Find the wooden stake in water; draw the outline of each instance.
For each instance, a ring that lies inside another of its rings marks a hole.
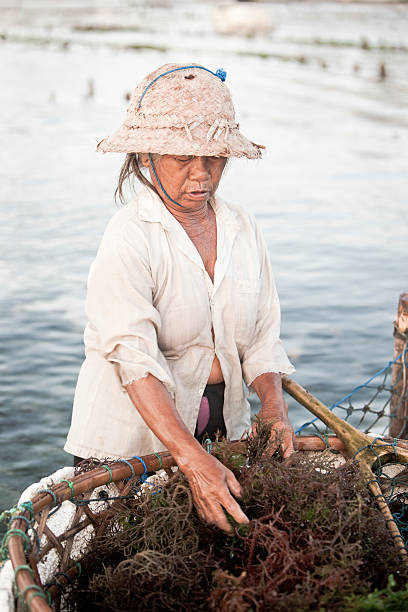
[[[407,438],[408,434],[408,428],[407,424],[408,414],[408,401],[404,399],[404,395],[406,399],[408,372],[403,358],[393,364],[392,373],[392,383],[394,391],[391,399],[390,410],[391,415],[389,433],[391,437]],[[401,293],[399,300],[398,311],[396,320],[394,323],[394,360],[402,353],[403,354],[407,346],[408,330],[408,293]]]

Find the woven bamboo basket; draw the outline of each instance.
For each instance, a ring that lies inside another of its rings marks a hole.
[[[75,580],[81,570],[80,562],[92,534],[100,535],[105,512],[112,512],[116,503],[131,493],[136,482],[149,472],[168,471],[176,465],[170,453],[166,452],[107,463],[89,471],[74,475],[74,468],[65,468],[26,492],[30,499],[23,499],[13,516],[3,544],[7,546],[9,558],[8,567],[2,570],[14,584],[19,603],[24,602],[32,612],[48,612],[61,609],[61,597],[65,588]],[[384,460],[388,457],[395,458],[394,465],[390,464],[390,477],[394,477],[397,471],[403,469],[408,457],[407,440],[381,441],[359,432],[331,413],[327,408],[298,385],[289,379],[284,381],[284,388],[334,430],[338,436],[298,436],[295,440],[295,450],[307,452],[320,452],[328,447],[338,454],[339,464],[348,456],[358,455],[362,468],[366,469],[367,483],[387,521],[387,525],[393,535],[395,545],[402,562],[407,563],[407,553],[400,534],[383,495],[371,471],[371,464],[381,456]],[[234,447],[239,453],[243,442],[233,442]],[[396,465],[397,459],[404,464]]]
[[[10,523],[6,538],[9,557],[8,566],[3,568],[9,583],[9,610],[17,609],[24,601],[32,612],[47,612],[60,609],[63,589],[74,581],[81,570],[80,560],[85,552],[89,539],[94,531],[98,535],[105,511],[112,512],[116,503],[131,492],[134,485],[144,473],[171,469],[176,464],[170,453],[164,452],[133,459],[111,462],[74,477],[74,468],[65,468],[29,488],[27,492],[31,499],[24,498],[15,517]],[[342,461],[343,444],[336,436],[329,436],[326,441],[315,436],[298,436],[295,442],[295,449],[310,452],[319,452],[328,447],[339,453],[339,461]],[[237,442],[233,444],[238,452],[243,443]],[[15,583],[15,592],[12,596],[12,583]]]

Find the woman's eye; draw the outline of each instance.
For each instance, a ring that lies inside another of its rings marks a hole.
[[[180,162],[187,162],[191,160],[192,158],[192,156],[181,156],[176,158],[176,160]]]

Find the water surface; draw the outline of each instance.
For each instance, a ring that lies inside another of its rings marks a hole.
[[[225,67],[243,132],[256,142],[268,145],[264,161],[233,160],[220,188],[221,195],[255,213],[268,243],[282,306],[282,338],[297,369],[296,379],[329,404],[337,400],[392,358],[392,325],[400,292],[408,290],[407,224],[408,56],[406,49],[406,5],[264,4],[273,14],[275,29],[264,37],[222,36],[214,33],[211,2],[115,3],[115,11],[99,3],[65,3],[58,11],[45,2],[40,10],[27,1],[19,11],[2,9],[0,52],[2,83],[0,94],[2,161],[0,168],[0,452],[1,460],[0,507],[10,507],[23,487],[71,460],[62,449],[69,424],[73,393],[83,354],[84,302],[87,272],[107,221],[116,209],[112,196],[122,156],[95,154],[96,143],[120,125],[126,105],[124,97],[145,73],[168,61],[198,62],[212,68]],[[103,23],[134,27],[112,31],[87,30],[83,27]],[[306,412],[291,404],[291,415],[295,426],[308,419]],[[385,65],[387,78],[380,80],[380,64]],[[90,80],[95,94],[89,98]]]

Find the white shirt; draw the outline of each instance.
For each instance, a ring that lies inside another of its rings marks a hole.
[[[81,457],[120,458],[166,450],[164,446],[144,422],[128,396],[125,385],[150,373],[163,383],[174,398],[177,410],[190,431],[194,433],[200,403],[216,353],[225,379],[224,418],[229,439],[238,439],[250,429],[250,411],[242,380],[248,385],[260,374],[268,372],[290,373],[294,371],[279,340],[280,316],[279,303],[265,243],[253,216],[216,198],[213,204],[217,222],[217,257],[212,284],[198,252],[183,228],[153,191],[145,187],[138,197],[117,212],[109,222],[89,275],[86,308],[88,320],[84,336],[86,358],[80,371],[75,395],[72,420],[65,451]]]

